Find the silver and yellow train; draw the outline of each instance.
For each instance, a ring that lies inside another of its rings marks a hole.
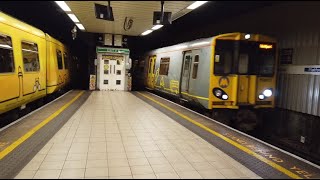
[[[69,82],[69,69],[68,71],[69,56],[68,51],[62,43],[40,30],[29,25],[1,12],[0,13],[0,114],[4,113],[13,109],[19,108],[23,109],[27,104],[45,96],[53,93],[65,87]]]
[[[157,49],[147,53],[144,60],[145,64],[145,86],[149,89],[172,95],[178,98],[183,102],[199,105],[211,112],[213,117],[220,114],[231,114],[228,110],[233,109],[234,117],[242,129],[252,129],[257,123],[255,114],[251,109],[266,108],[274,108],[275,102],[274,93],[276,81],[276,40],[270,37],[258,34],[232,33],[218,35],[210,38],[201,39]]]

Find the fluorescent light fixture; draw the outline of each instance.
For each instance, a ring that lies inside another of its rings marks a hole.
[[[161,28],[162,27],[164,26],[162,25],[154,25],[156,26],[152,27],[152,30],[156,30]]]
[[[12,47],[8,45],[2,44],[0,44],[0,47],[12,49]]]
[[[72,21],[76,23],[79,22],[78,18],[73,14],[68,14],[68,15]]]
[[[191,45],[192,47],[196,46],[209,44],[209,42],[198,42],[200,43],[195,43]]]
[[[63,1],[55,1],[60,7],[62,9],[65,11],[71,11],[71,10],[67,4]]]
[[[148,30],[144,32],[140,35],[146,35],[152,32],[152,30]]]
[[[204,4],[209,1],[197,1],[187,7],[187,9],[193,9],[191,10],[195,9]]]
[[[81,24],[80,23],[76,23],[77,27],[81,30],[85,30],[84,26]]]

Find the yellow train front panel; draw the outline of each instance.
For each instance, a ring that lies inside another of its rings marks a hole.
[[[211,94],[208,109],[221,108],[238,109],[242,106],[250,106],[254,108],[274,108],[274,95],[276,80],[276,53],[275,40],[266,36],[254,34],[232,33],[217,36],[213,39],[212,56],[212,75],[210,79],[210,88]]]
[[[13,109],[27,104],[46,95],[46,47],[45,34],[41,31],[35,28],[5,14],[0,11],[0,88],[0,114]]]

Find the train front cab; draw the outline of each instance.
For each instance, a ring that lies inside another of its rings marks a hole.
[[[213,39],[212,53],[213,57],[210,82],[209,104],[208,105],[209,109],[217,110],[222,109],[238,109],[236,117],[238,117],[237,121],[243,121],[239,116],[255,116],[250,109],[265,108],[274,108],[274,100],[276,77],[276,41],[273,39],[266,36],[254,34],[231,33],[217,36]],[[248,112],[250,114],[243,115]]]
[[[62,43],[57,40],[46,34],[47,46],[47,58],[48,62],[47,65],[47,94],[51,94],[63,88],[68,84],[70,79],[69,74],[69,57],[70,57],[66,48]]]
[[[0,85],[0,114],[19,107],[22,109],[29,103],[46,95],[46,49],[45,34],[41,31],[1,12],[0,13]]]

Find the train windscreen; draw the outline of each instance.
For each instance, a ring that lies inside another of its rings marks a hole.
[[[253,75],[264,76],[273,76],[274,72],[275,60],[276,52],[276,48],[274,43],[267,43],[251,41],[244,41],[222,40],[217,40],[216,43],[214,61],[214,74],[218,75],[235,74]]]

